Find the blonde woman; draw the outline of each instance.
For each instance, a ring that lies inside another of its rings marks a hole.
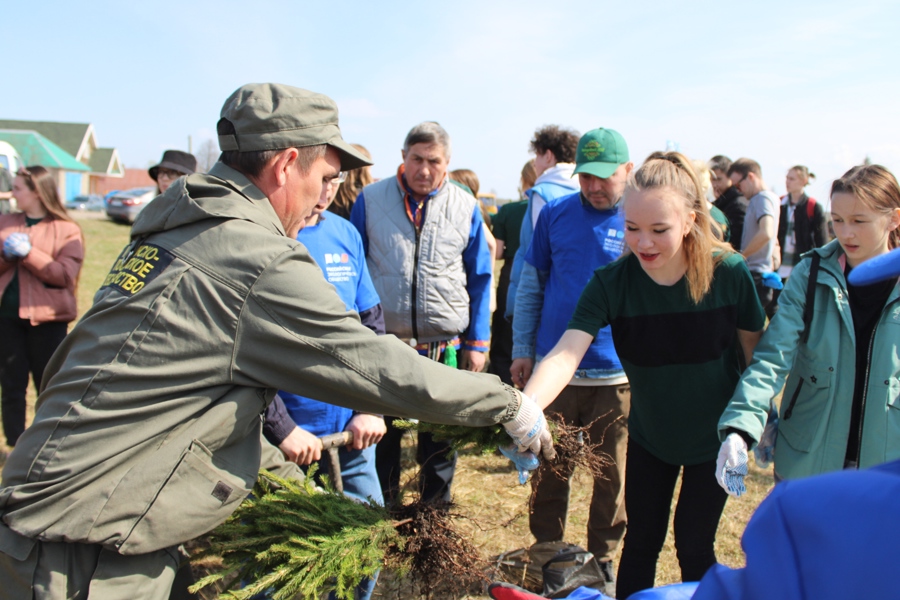
[[[750,357],[766,320],[756,294],[753,281],[743,259],[715,237],[707,204],[690,161],[680,153],[668,152],[653,156],[630,178],[623,201],[627,255],[607,266],[597,269],[584,290],[568,329],[555,347],[539,365],[524,391],[546,408],[571,379],[581,359],[599,329],[610,324],[616,351],[631,384],[631,407],[625,481],[625,501],[628,523],[619,571],[616,597],[623,598],[654,585],[656,564],[666,536],[671,501],[678,476],[683,478],[674,520],[675,540],[683,581],[697,581],[716,560],[714,549],[715,533],[727,496],[713,478],[719,443],[715,427],[740,377],[740,354]]]

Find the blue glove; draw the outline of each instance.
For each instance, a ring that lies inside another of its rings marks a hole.
[[[780,276],[775,272],[768,272],[762,274],[762,282],[764,286],[777,290],[783,289],[783,282]]]
[[[536,455],[530,451],[519,452],[514,444],[507,448],[500,447],[500,452],[512,461],[518,471],[519,477],[519,482],[522,486],[527,482],[530,471],[536,470],[540,463]]]
[[[16,232],[9,235],[6,239],[3,245],[3,253],[9,258],[25,258],[30,252],[32,247],[28,234],[21,232]]]

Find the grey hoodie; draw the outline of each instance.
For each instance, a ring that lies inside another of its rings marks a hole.
[[[139,554],[173,546],[210,530],[225,519],[253,487],[260,464],[260,416],[278,388],[324,401],[335,399],[358,411],[414,417],[432,422],[481,426],[512,419],[519,407],[518,395],[493,376],[458,371],[428,360],[392,336],[377,336],[349,312],[302,245],[287,237],[267,198],[244,176],[219,162],[209,174],[181,178],[141,213],[132,230],[132,244],[124,250],[86,313],[47,366],[35,421],[20,439],[4,468],[0,493],[0,514],[8,529],[0,526],[0,550],[14,556],[28,550],[26,538],[99,544],[124,554]]]

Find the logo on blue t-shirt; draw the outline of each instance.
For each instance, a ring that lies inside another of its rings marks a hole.
[[[355,265],[351,263],[349,254],[345,253],[326,253],[324,256],[324,265],[321,265],[327,281],[332,284],[345,283],[358,280],[359,274]]]
[[[349,255],[346,253],[339,254],[337,253],[329,253],[325,255],[325,264],[344,263],[349,263]]]
[[[603,242],[603,250],[618,255],[624,250],[624,231],[614,228],[609,228],[606,236]]]

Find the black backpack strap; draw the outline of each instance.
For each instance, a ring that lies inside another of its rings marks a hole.
[[[815,298],[815,289],[820,260],[821,258],[818,252],[813,252],[811,258],[811,262],[808,279],[803,317],[803,322],[804,326],[800,340],[802,344],[808,341],[810,327],[814,312]]]

